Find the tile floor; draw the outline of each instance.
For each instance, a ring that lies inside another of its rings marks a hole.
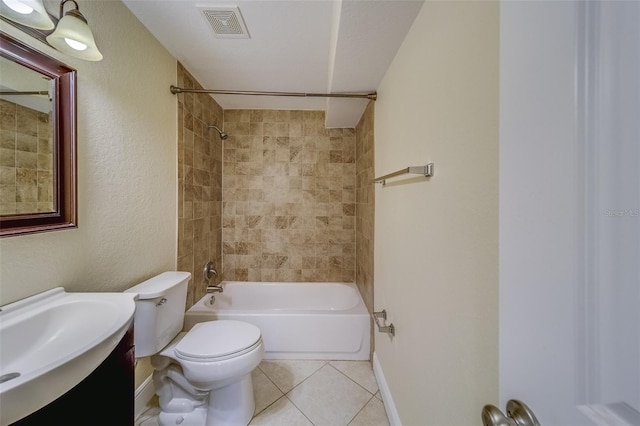
[[[366,361],[324,361],[302,360],[264,360],[252,373],[256,409],[250,426],[389,426],[388,420],[370,362]],[[136,421],[136,426],[157,426],[158,408],[150,406]]]

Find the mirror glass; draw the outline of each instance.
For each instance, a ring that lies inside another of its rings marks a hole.
[[[0,215],[5,216],[55,211],[53,178],[52,79],[3,57],[0,57]]]
[[[0,237],[10,236],[68,228],[77,227],[76,134],[76,71],[63,63],[0,31]]]

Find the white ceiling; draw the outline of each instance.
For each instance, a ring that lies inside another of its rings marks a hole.
[[[12,92],[31,91],[36,91],[49,92],[51,88],[51,79],[43,76],[41,73],[36,72],[5,58],[0,58],[0,76],[2,76],[2,84],[0,84],[0,90]],[[49,96],[39,95],[26,95],[2,95],[0,98],[19,105],[45,113],[50,113],[52,106]]]
[[[126,5],[172,55],[207,89],[317,93],[370,92],[375,91],[425,0],[195,0],[123,0]],[[326,110],[326,127],[355,127],[368,101],[360,99],[315,98],[215,95],[216,101],[225,109],[283,109]],[[250,35],[250,39],[222,39],[214,37],[212,28],[200,10],[212,6],[238,6]]]

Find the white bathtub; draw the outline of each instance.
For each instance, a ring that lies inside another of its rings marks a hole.
[[[185,330],[189,330],[196,323],[219,319],[234,319],[254,324],[260,328],[265,346],[265,359],[310,359],[345,360],[368,360],[370,353],[370,316],[354,283],[289,283],[267,282],[241,282],[231,281],[222,283],[225,292],[215,294],[215,302],[211,305],[211,295],[206,295],[187,311],[185,317]]]

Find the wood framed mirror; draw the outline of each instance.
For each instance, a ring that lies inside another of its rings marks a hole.
[[[63,63],[42,53],[4,33],[0,32],[0,236],[5,237],[77,227],[76,100],[76,71]]]

